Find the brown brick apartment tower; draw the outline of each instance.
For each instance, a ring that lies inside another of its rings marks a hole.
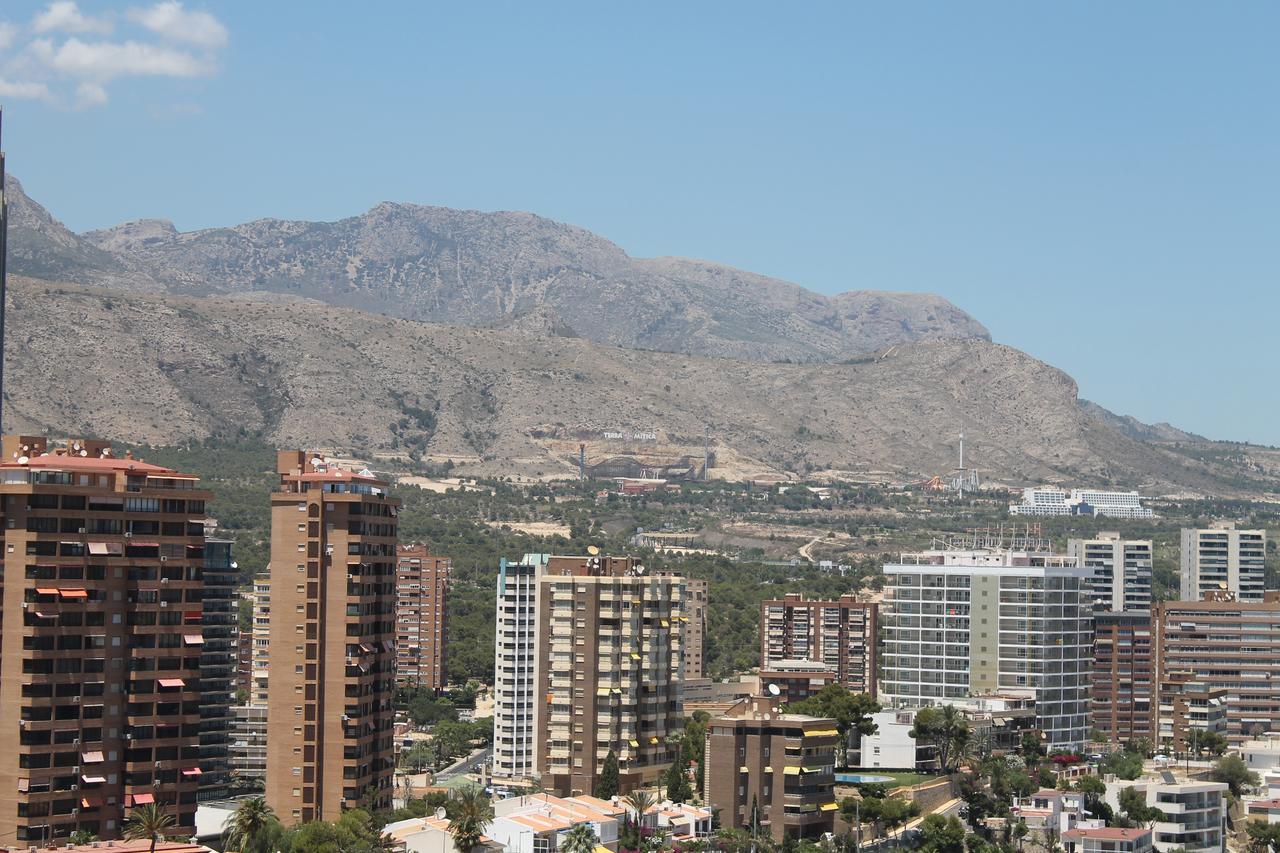
[[[175,834],[193,834],[200,768],[202,593],[207,492],[199,489],[197,478],[131,458],[117,458],[104,442],[78,440],[56,448],[45,438],[6,436],[0,444],[0,490],[3,494],[4,547],[0,681],[0,837],[22,845],[63,842],[77,829],[116,839],[131,807],[155,802],[176,819]]]
[[[877,669],[878,607],[876,603],[858,601],[854,595],[845,595],[837,600],[807,600],[798,594],[788,594],[782,599],[766,600],[761,603],[760,633],[762,670],[775,669],[781,661],[810,661],[822,664],[850,691],[877,695]]]
[[[366,471],[352,473],[313,453],[282,451],[278,454],[279,487],[272,495],[270,646],[268,672],[267,800],[284,823],[338,819],[345,808],[390,806],[393,772],[394,615],[398,501],[388,496],[387,484]]]
[[[440,690],[444,686],[446,678],[445,660],[447,619],[446,600],[451,567],[450,558],[430,555],[426,545],[405,545],[399,547],[397,558],[396,652],[397,656],[396,677],[398,682],[412,686]]]

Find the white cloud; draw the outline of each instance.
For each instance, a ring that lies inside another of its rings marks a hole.
[[[74,0],[54,0],[41,12],[37,14],[32,23],[33,30],[38,33],[45,33],[59,31],[83,34],[88,33],[105,34],[112,31],[112,23],[104,18],[96,18],[84,15]]]
[[[113,39],[99,36],[112,30],[112,20],[84,15],[73,0],[52,0],[25,30],[0,21],[0,49],[8,54],[0,63],[0,96],[44,99],[56,105],[83,107],[101,106],[109,101],[108,84],[122,79],[142,77],[191,78],[211,75],[217,71],[219,54],[229,38],[226,27],[210,13],[186,9],[179,0],[160,0],[149,6],[130,8],[121,20],[122,28],[134,31]]]
[[[9,81],[0,77],[0,97],[19,99],[26,99],[47,100],[51,99],[52,94],[47,84],[36,82]]]
[[[32,48],[38,58],[52,69],[72,77],[100,83],[121,77],[135,76],[195,77],[211,73],[214,67],[211,62],[186,52],[158,45],[132,41],[122,42],[85,42],[72,37],[56,48],[46,40],[33,42]]]
[[[131,20],[168,40],[188,43],[208,48],[219,48],[226,44],[228,36],[225,26],[210,13],[199,11],[187,11],[179,0],[166,0],[148,8],[131,8],[127,14]]]

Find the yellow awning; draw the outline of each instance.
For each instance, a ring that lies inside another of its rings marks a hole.
[[[593,853],[613,853],[608,848],[602,845],[596,845],[594,849]]]
[[[630,657],[634,660],[640,660],[641,656],[639,654],[632,652],[634,653],[630,653]]]
[[[820,730],[806,731],[804,734],[805,737],[815,737],[838,736],[838,730],[834,729],[826,729],[824,730]]]
[[[638,748],[639,744],[636,739],[629,740],[629,745],[633,748]]]
[[[784,775],[801,775],[801,768],[797,766],[786,766],[784,769]]]
[[[838,804],[834,802],[824,804],[820,807],[822,811],[832,811],[838,809]]]
[[[607,697],[609,694],[609,689],[605,687],[597,688],[597,696],[603,696]]]
[[[765,773],[772,773],[774,769],[770,766],[766,766],[763,771]]]
[[[650,738],[650,742],[651,744],[655,744],[659,743],[659,739],[655,736]]]
[[[749,770],[747,766],[740,766],[739,771],[741,773],[745,773],[749,772]]]
[[[662,627],[669,627],[669,622],[665,619],[661,619],[660,623]]]

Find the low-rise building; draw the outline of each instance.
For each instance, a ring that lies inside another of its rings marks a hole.
[[[1030,829],[1047,830],[1061,834],[1074,829],[1084,816],[1084,795],[1079,792],[1050,789],[1042,789],[1026,797],[1015,800],[1011,810],[1014,817],[1022,820]]]
[[[592,797],[557,797],[550,794],[541,793],[504,799],[494,804],[494,815],[486,834],[509,853],[555,853],[560,847],[566,834],[575,825],[587,823],[595,833],[599,845],[611,851],[617,851],[618,836],[624,808]]]
[[[1196,781],[1180,781],[1166,771],[1158,778],[1149,777],[1137,780],[1119,780],[1107,782],[1106,801],[1114,810],[1119,811],[1119,795],[1124,789],[1132,787],[1144,795],[1147,806],[1156,808],[1165,814],[1165,819],[1156,821],[1152,826],[1154,849],[1165,853],[1176,850],[1184,850],[1188,853],[1223,853],[1226,849],[1226,794],[1228,787],[1225,783]]]
[[[382,832],[382,838],[390,849],[399,853],[501,853],[503,846],[483,834],[479,844],[470,851],[459,851],[450,832],[450,819],[441,815],[431,817],[413,818],[386,824]]]
[[[1141,496],[1135,491],[1118,492],[1083,489],[1068,490],[1052,486],[1024,488],[1022,501],[1009,506],[1009,514],[1028,516],[1058,516],[1085,515],[1129,519],[1145,519],[1154,517],[1154,511],[1141,505]]]
[[[771,663],[767,668],[763,667],[759,674],[761,684],[776,686],[784,703],[793,703],[802,701],[818,693],[830,684],[838,683],[837,673],[822,663],[803,659],[801,660],[779,660]]]
[[[782,713],[777,697],[765,696],[746,698],[709,722],[706,744],[704,801],[719,807],[721,826],[746,829],[756,821],[779,843],[786,837],[813,838],[832,831],[837,807],[834,792],[834,755],[840,740],[834,720]]]
[[[915,710],[889,710],[875,713],[872,718],[876,725],[876,731],[872,734],[861,736],[859,767],[863,768],[906,769],[931,767],[936,766],[936,750],[930,745],[918,742],[910,733],[914,724]]]
[[[1149,828],[1091,827],[1074,829],[1062,834],[1061,839],[1065,853],[1150,853],[1153,849],[1153,833]]]

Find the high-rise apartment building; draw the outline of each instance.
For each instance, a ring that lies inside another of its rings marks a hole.
[[[1145,738],[1154,742],[1154,705],[1156,698],[1152,619],[1149,611],[1117,611],[1099,610],[1094,613],[1094,657],[1090,690],[1092,727],[1115,746],[1123,746],[1135,738]]]
[[[192,834],[201,771],[201,677],[206,491],[200,490],[196,477],[127,457],[117,458],[103,441],[71,441],[57,448],[45,438],[5,436],[0,444],[0,482],[4,521],[0,701],[10,720],[0,731],[0,836],[25,844],[64,842],[76,830],[118,839],[129,809],[153,802],[174,818],[177,834]]]
[[[687,681],[706,677],[704,657],[707,622],[708,592],[708,583],[705,579],[685,578],[686,591],[684,609],[684,622],[685,632],[682,645],[684,661],[684,679]]]
[[[1113,611],[1136,610],[1149,611],[1152,600],[1153,548],[1152,540],[1126,540],[1115,532],[1103,532],[1091,539],[1069,539],[1067,554],[1089,571],[1088,582],[1091,600],[1095,609]]]
[[[572,557],[551,556],[538,582],[535,659],[534,720],[536,770],[544,787],[564,795],[592,793],[604,761],[612,749],[618,761],[621,792],[656,781],[670,766],[675,755],[666,738],[683,725],[681,681],[685,583],[680,576],[654,576],[634,559],[602,556]]]
[[[953,549],[903,555],[901,562],[884,566],[887,579],[880,620],[885,627],[879,700],[887,706],[914,707],[945,703],[949,699],[1014,690],[1025,691],[1036,698],[1037,727],[1046,735],[1048,748],[1079,750],[1087,740],[1090,716],[1088,682],[1093,660],[1092,616],[1085,569],[1076,566],[1075,560],[1038,551]]]
[[[1263,732],[1280,731],[1280,593],[1268,593],[1265,601],[1245,602],[1227,600],[1162,602],[1153,607],[1156,671],[1157,681],[1162,684],[1175,674],[1218,688],[1226,688],[1226,736],[1236,745]]]
[[[203,645],[200,658],[202,695],[200,733],[201,800],[226,796],[229,770],[229,748],[231,740],[232,700],[236,684],[238,604],[238,568],[232,558],[232,541],[206,535],[203,574]],[[214,532],[207,526],[206,534]]]
[[[266,759],[270,626],[270,577],[266,574],[255,575],[252,590],[246,595],[252,606],[246,653],[242,642],[242,687],[248,695],[247,704],[233,708],[229,752],[230,769],[242,778],[266,779]]]
[[[1266,531],[1262,529],[1238,530],[1233,522],[1216,522],[1207,528],[1183,529],[1181,533],[1181,598],[1185,601],[1197,601],[1209,594],[1215,598],[1227,592],[1241,602],[1262,601],[1265,584]]]
[[[366,470],[352,472],[317,454],[282,450],[278,455],[279,488],[271,494],[272,523],[270,589],[271,600],[266,798],[285,824],[316,820],[337,820],[344,808],[390,806],[394,765],[393,722],[396,550],[398,501],[387,494],[387,484]]]
[[[543,554],[527,554],[517,563],[501,558],[497,583],[495,645],[494,728],[492,770],[495,780],[518,782],[532,780],[536,769],[534,726],[534,676],[537,635],[537,606],[538,582],[550,556]]]
[[[834,792],[834,765],[839,738],[835,720],[781,713],[779,699],[768,696],[744,698],[708,722],[705,753],[704,800],[718,808],[722,826],[748,829],[759,823],[779,843],[786,838],[814,838],[831,831],[838,806]]]
[[[878,621],[877,603],[858,601],[854,595],[846,595],[837,600],[807,600],[797,594],[788,594],[784,598],[762,601],[760,618],[761,670],[774,670],[782,667],[783,662],[806,661],[822,664],[826,670],[835,673],[837,681],[853,692],[876,694]]]
[[[426,545],[401,545],[397,553],[396,600],[396,677],[398,682],[412,686],[439,690],[444,687],[446,676],[445,663],[447,622],[446,598],[451,566],[450,558],[431,555]]]

